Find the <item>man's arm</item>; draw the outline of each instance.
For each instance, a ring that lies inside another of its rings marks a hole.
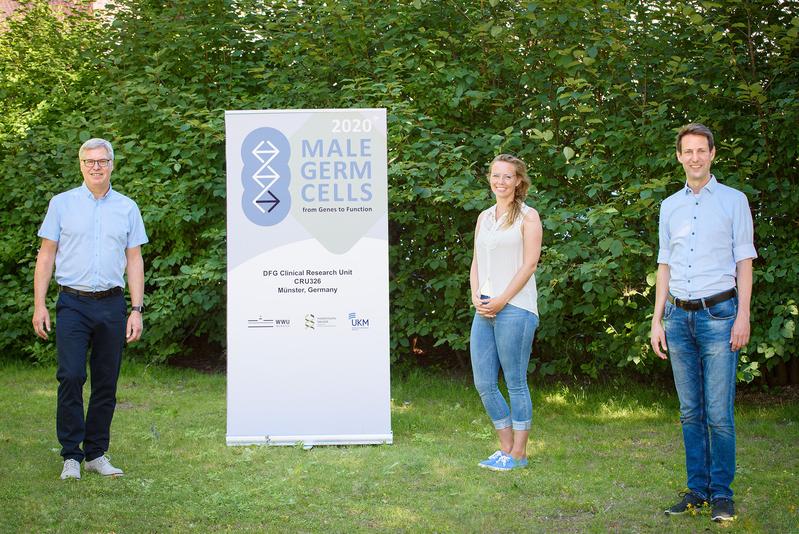
[[[51,330],[50,317],[46,302],[46,295],[52,276],[58,243],[42,237],[41,245],[37,257],[34,276],[34,311],[32,322],[35,332],[41,339],[48,339],[48,334]]]
[[[650,343],[656,355],[663,359],[667,359],[666,352],[667,348],[665,332],[662,323],[662,319],[664,312],[667,298],[670,276],[670,269],[668,264],[660,263],[658,267],[656,282],[655,297],[655,304],[651,327]]]
[[[144,264],[141,252],[141,246],[126,249],[127,267],[127,282],[132,306],[143,306],[144,282]],[[142,313],[135,311],[131,311],[128,318],[126,330],[127,343],[131,343],[140,339],[143,328]]]
[[[737,351],[748,344],[750,337],[750,307],[752,291],[753,277],[753,260],[750,258],[736,262],[736,279],[738,295],[738,312],[731,331],[730,343],[732,351]]]

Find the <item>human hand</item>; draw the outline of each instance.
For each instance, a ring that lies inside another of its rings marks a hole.
[[[731,347],[731,351],[735,352],[748,344],[750,337],[750,323],[748,319],[738,316],[734,322],[731,332],[730,341]]]
[[[35,307],[32,322],[36,335],[44,340],[48,339],[48,334],[51,330],[50,318],[48,309],[44,306],[40,307]]]
[[[143,329],[142,313],[136,311],[132,311],[128,318],[126,330],[126,340],[128,343],[132,343],[140,339]]]
[[[665,332],[660,321],[653,321],[650,336],[650,343],[656,355],[660,358],[665,360],[668,357],[666,353],[667,348]]]
[[[507,303],[508,302],[503,299],[496,297],[492,298],[488,298],[481,301],[479,306],[476,307],[478,313],[487,318],[494,318],[502,310]]]

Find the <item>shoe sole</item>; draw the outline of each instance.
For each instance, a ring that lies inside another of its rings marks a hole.
[[[502,468],[494,466],[486,466],[487,469],[497,472],[504,472],[511,471],[516,468]]]

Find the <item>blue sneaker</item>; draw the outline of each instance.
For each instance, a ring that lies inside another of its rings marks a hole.
[[[503,455],[496,459],[493,464],[486,466],[489,469],[497,471],[509,471],[514,469],[523,467],[527,463],[525,458],[524,465],[521,465],[522,460],[517,461],[511,456],[503,453]]]
[[[490,468],[496,461],[496,460],[505,455],[504,451],[498,450],[490,456],[485,460],[479,462],[478,466],[484,468]]]
[[[517,469],[518,468],[523,468],[527,467],[528,463],[528,461],[527,457],[524,457],[518,460],[515,460]]]

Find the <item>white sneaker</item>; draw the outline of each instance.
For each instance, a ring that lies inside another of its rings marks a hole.
[[[79,480],[81,478],[80,469],[80,463],[73,459],[68,459],[64,461],[63,468],[60,478],[63,480],[69,479],[71,478]]]
[[[95,472],[105,476],[121,476],[125,473],[120,469],[113,466],[105,455],[104,455],[91,461],[85,461],[85,470],[88,472]]]

